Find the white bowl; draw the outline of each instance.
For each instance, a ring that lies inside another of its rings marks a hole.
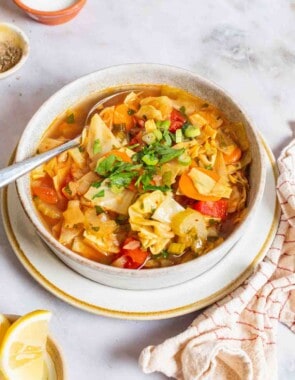
[[[8,40],[12,42],[16,46],[22,48],[22,55],[18,63],[10,68],[9,70],[0,73],[0,79],[3,79],[14,73],[20,69],[26,61],[29,55],[29,40],[25,33],[21,29],[14,25],[10,23],[0,23],[0,42],[4,42]]]
[[[56,117],[75,104],[92,93],[116,86],[131,84],[168,84],[172,86],[181,88],[198,96],[222,109],[231,121],[240,121],[244,124],[250,143],[251,154],[253,158],[250,171],[249,212],[245,219],[222,244],[206,254],[189,262],[170,267],[140,270],[122,269],[101,264],[84,258],[65,247],[54,238],[40,220],[33,203],[30,190],[30,176],[27,175],[17,180],[17,187],[21,202],[26,213],[40,236],[59,258],[70,267],[87,278],[106,285],[126,289],[152,289],[172,286],[186,281],[199,275],[218,263],[243,234],[252,219],[263,194],[265,179],[265,167],[264,158],[259,139],[251,122],[241,109],[224,90],[194,73],[176,67],[153,64],[128,64],[103,69],[85,76],[67,85],[55,94],[41,106],[29,123],[21,136],[16,155],[16,161],[20,161],[35,154],[40,140],[47,128]]]

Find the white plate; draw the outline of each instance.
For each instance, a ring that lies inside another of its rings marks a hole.
[[[155,290],[139,291],[118,289],[104,286],[83,277],[72,270],[59,260],[41,240],[36,233],[32,225],[27,218],[20,204],[14,185],[11,185],[3,191],[2,203],[4,224],[8,238],[19,260],[31,275],[45,288],[58,297],[75,306],[93,313],[118,318],[143,320],[169,318],[185,314],[197,310],[218,300],[226,295],[240,285],[253,271],[258,262],[262,260],[271,244],[277,230],[279,219],[279,208],[276,199],[275,185],[276,179],[276,168],[273,156],[269,148],[264,144],[267,157],[267,174],[265,190],[262,201],[250,226],[246,233],[223,259],[210,270],[192,280],[173,287]]]

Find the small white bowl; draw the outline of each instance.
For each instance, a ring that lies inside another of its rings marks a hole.
[[[0,79],[3,79],[14,73],[20,69],[26,61],[29,55],[29,40],[25,33],[21,29],[14,25],[10,23],[0,23],[0,42],[11,42],[14,46],[22,48],[22,55],[20,59],[16,64],[6,71],[0,73]]]
[[[126,289],[156,289],[175,285],[193,278],[208,270],[219,262],[227,253],[231,254],[230,249],[244,233],[249,224],[262,197],[265,183],[265,164],[259,138],[252,123],[241,109],[224,90],[194,73],[176,67],[153,64],[127,64],[104,69],[85,76],[67,85],[45,102],[33,117],[25,129],[19,143],[16,155],[16,161],[20,161],[35,154],[41,138],[53,120],[67,109],[91,94],[112,87],[116,87],[133,84],[168,84],[172,86],[181,88],[198,96],[222,109],[226,116],[233,121],[239,121],[244,124],[250,144],[250,148],[253,159],[250,170],[250,186],[248,202],[248,214],[225,241],[207,254],[186,263],[170,267],[138,270],[122,269],[98,263],[85,258],[65,247],[54,238],[43,224],[35,209],[30,190],[30,174],[17,180],[17,189],[23,208],[40,236],[60,259],[77,272],[90,279],[109,286]]]

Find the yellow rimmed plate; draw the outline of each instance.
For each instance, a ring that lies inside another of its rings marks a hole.
[[[14,184],[3,190],[2,199],[2,212],[5,229],[10,243],[21,263],[36,281],[53,294],[72,305],[96,314],[125,319],[147,320],[168,318],[186,314],[202,308],[220,299],[236,288],[251,274],[258,263],[262,260],[271,244],[278,226],[280,213],[276,197],[275,186],[277,173],[274,158],[268,146],[264,142],[264,147],[266,154],[266,164],[267,174],[265,190],[261,203],[246,233],[223,259],[210,270],[192,280],[173,287],[155,290],[139,291],[118,289],[104,286],[83,277],[72,270],[59,260],[41,240],[32,225],[27,218],[20,204]]]

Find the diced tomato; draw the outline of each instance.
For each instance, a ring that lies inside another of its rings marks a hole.
[[[222,219],[226,218],[228,205],[228,200],[224,199],[221,199],[217,201],[198,201],[193,207],[194,209],[198,211],[204,215]]]
[[[33,186],[32,189],[33,194],[37,196],[43,201],[46,203],[52,204],[56,204],[58,201],[58,196],[55,190],[56,189],[50,188],[52,187],[45,186],[39,185],[41,186]]]
[[[186,117],[177,110],[175,109],[173,109],[171,113],[170,118],[171,123],[170,126],[169,131],[173,133],[177,131],[175,130],[182,128],[183,125],[186,121]]]
[[[130,145],[139,144],[137,143],[142,144],[142,138],[143,132],[141,131],[138,133],[131,139],[130,144]]]
[[[135,126],[139,127],[144,128],[145,124],[145,121],[142,119],[140,119],[135,116],[133,116],[133,122]]]
[[[124,268],[132,269],[136,269],[142,266],[146,260],[148,256],[148,252],[140,248],[140,246],[139,241],[133,238],[128,238],[124,241],[122,250],[121,251],[123,256],[126,256],[127,259],[124,264]],[[131,249],[124,249],[124,245],[125,247],[127,245],[132,246],[132,242],[133,244],[137,248]]]

